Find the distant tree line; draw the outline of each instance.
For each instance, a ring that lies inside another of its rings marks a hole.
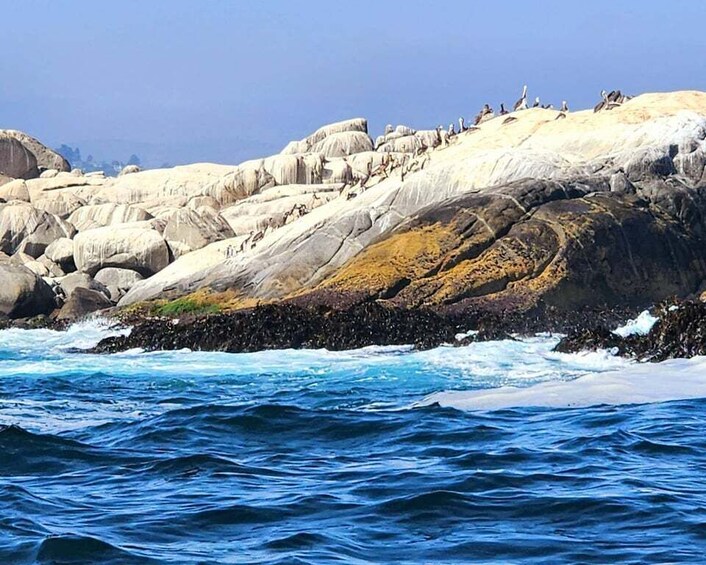
[[[134,165],[141,166],[141,160],[136,154],[132,154],[126,162],[117,160],[107,161],[98,161],[90,154],[84,159],[79,148],[73,148],[63,143],[56,151],[69,161],[72,167],[81,169],[85,172],[103,171],[108,176],[116,176],[126,165]]]

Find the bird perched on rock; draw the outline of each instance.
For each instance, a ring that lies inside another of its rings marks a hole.
[[[601,90],[601,98],[602,100],[595,106],[594,107],[594,113],[598,112],[602,110],[608,106],[608,102],[607,98],[608,94],[605,90]]]
[[[527,85],[524,84],[521,98],[516,102],[513,108],[513,111],[523,110],[528,108],[527,103]]]
[[[438,125],[440,126],[437,126],[437,133],[439,137],[441,147],[445,147],[448,146],[449,142],[449,137],[448,132],[444,129],[442,125]]]
[[[463,117],[459,117],[459,133],[465,132],[468,128],[466,127],[464,118]]]
[[[540,98],[538,97],[536,97],[534,102],[532,106],[534,108],[536,108],[540,106]]]
[[[263,231],[259,231],[251,238],[250,247],[251,249],[255,248],[257,243],[265,237],[265,232]]]
[[[623,104],[629,97],[622,94],[620,90],[614,90],[609,93],[606,97],[607,103],[606,110],[610,110],[615,108]]]
[[[483,122],[493,117],[494,117],[494,113],[491,107],[486,103],[474,120],[474,125],[478,125]]]
[[[509,113],[505,108],[503,103],[500,104],[500,109],[499,114],[501,115],[505,115]]]
[[[246,245],[250,240],[255,232],[251,231],[250,231],[248,236],[242,241],[239,248],[239,252],[241,252],[242,253],[245,249]]]
[[[373,162],[369,161],[366,165],[366,171],[362,178],[361,179],[360,186],[364,188],[365,188],[365,184],[367,183],[370,178],[372,174],[372,163]]]
[[[568,112],[569,110],[566,100],[562,101],[561,112]]]
[[[450,123],[447,132],[449,137],[452,137],[456,135],[455,129],[453,123]]]

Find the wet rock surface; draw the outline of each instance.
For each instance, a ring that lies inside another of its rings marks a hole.
[[[128,336],[106,338],[91,351],[109,353],[134,348],[150,350],[169,350],[185,348],[196,350],[243,352],[271,349],[302,348],[338,350],[353,349],[371,345],[413,345],[425,349],[454,342],[458,327],[454,321],[427,310],[406,310],[370,303],[356,306],[348,310],[310,309],[290,304],[267,305],[229,314],[219,314],[193,319],[155,319],[139,322]]]
[[[345,350],[374,345],[413,345],[419,349],[428,349],[445,344],[464,345],[476,341],[512,339],[511,334],[526,335],[541,331],[565,331],[584,326],[591,320],[601,320],[606,326],[627,318],[629,310],[602,309],[587,309],[570,316],[549,308],[538,310],[531,315],[493,314],[478,310],[459,313],[439,312],[424,308],[406,309],[380,300],[341,306],[308,305],[304,302],[276,303],[230,313],[172,318],[165,317],[146,319],[141,315],[123,320],[134,327],[130,335],[104,339],[91,352],[110,353],[135,348],[150,350],[169,350],[187,348],[194,350],[245,352],[273,349],[298,348]]]
[[[655,362],[676,358],[689,358],[706,354],[706,304],[698,301],[665,302],[656,308],[657,321],[647,335],[633,335],[622,337],[608,330],[606,326],[595,326],[591,328],[583,328],[572,332],[560,341],[555,350],[559,352],[570,353],[589,350],[606,349],[613,350],[617,355]]]

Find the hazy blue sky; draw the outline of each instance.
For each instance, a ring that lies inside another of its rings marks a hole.
[[[619,88],[630,93],[680,89],[706,89],[706,2],[701,0],[477,1],[365,0],[345,1],[237,0],[1,0],[3,51],[0,61],[0,127],[22,129],[53,145],[64,142],[80,145],[84,153],[126,152],[102,156],[126,159],[132,151],[174,163],[203,160],[232,163],[279,150],[289,139],[300,138],[324,123],[355,116],[368,117],[373,136],[388,122],[427,127],[474,115],[483,103],[514,102],[524,81],[530,86],[530,94],[558,105],[564,97],[573,108],[594,105],[601,89]]]

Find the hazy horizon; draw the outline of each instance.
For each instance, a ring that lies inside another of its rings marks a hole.
[[[136,0],[102,3],[100,9],[86,0],[49,1],[31,0],[5,5],[5,55],[0,62],[0,127],[24,130],[53,147],[65,143],[102,158],[125,158],[135,152],[152,166],[200,161],[232,163],[278,151],[291,139],[298,139],[326,123],[357,116],[369,118],[371,136],[380,133],[386,123],[404,123],[421,129],[455,121],[461,114],[469,120],[485,102],[513,104],[523,83],[529,84],[530,94],[557,105],[565,98],[573,109],[593,106],[601,89],[619,88],[628,93],[706,88],[702,56],[706,41],[700,29],[706,10],[704,3],[648,1],[628,6],[602,0],[575,6],[548,0],[532,3],[506,2],[501,10],[456,0],[437,5],[419,1],[376,3],[368,0],[340,6],[314,0],[301,4],[272,1],[254,4],[217,0],[199,4],[182,0],[143,3]]]

